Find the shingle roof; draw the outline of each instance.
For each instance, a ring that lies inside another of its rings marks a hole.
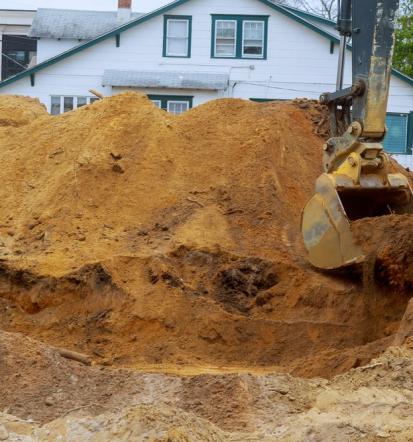
[[[223,90],[227,88],[229,83],[229,77],[228,73],[186,72],[188,73],[168,71],[143,71],[121,70],[105,70],[102,83],[103,86],[138,87],[148,88],[150,87],[159,88],[192,89],[205,90]]]
[[[34,18],[30,32],[31,37],[62,39],[69,39],[90,40],[119,26],[121,23],[117,22],[117,12],[111,11],[88,11],[59,9],[39,8]],[[135,19],[144,14],[141,13],[133,13],[131,19]]]

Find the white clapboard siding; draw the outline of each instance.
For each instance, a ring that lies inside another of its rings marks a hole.
[[[411,155],[392,155],[394,159],[400,163],[402,165],[407,168],[411,171],[413,171],[413,155],[409,154]]]
[[[205,92],[186,90],[173,91],[165,89],[151,90],[150,93],[193,95],[195,105],[219,97],[291,99],[297,97],[318,98],[322,92],[334,90],[336,75],[338,48],[336,44],[334,53],[330,55],[330,41],[299,23],[255,0],[192,0],[169,11],[169,15],[192,15],[192,58],[162,58],[163,42],[163,16],[156,17],[122,33],[120,39],[120,47],[116,47],[114,36],[40,71],[35,74],[35,86],[31,87],[29,78],[23,78],[1,89],[0,94],[19,94],[37,97],[50,108],[50,95],[87,95],[90,88],[100,90],[105,95],[111,95],[125,89],[101,86],[104,69],[117,69],[153,71],[163,70],[195,72],[224,72],[230,75],[230,84],[226,90]],[[211,59],[211,14],[269,15],[268,60]],[[413,110],[413,86],[393,76],[391,83],[389,112],[409,112]],[[40,39],[38,59],[43,60],[59,52],[79,43],[73,40],[60,40]],[[345,82],[348,86],[351,81],[351,55],[348,51]]]
[[[44,61],[59,54],[76,46],[83,43],[79,41],[74,39],[59,39],[61,40],[46,38],[39,38],[37,46],[37,62],[39,63]]]

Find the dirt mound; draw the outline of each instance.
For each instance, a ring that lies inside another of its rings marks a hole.
[[[298,98],[294,100],[293,99],[292,104],[296,106],[300,109],[304,111],[306,116],[312,123],[314,127],[314,133],[321,136],[325,139],[327,139],[331,136],[329,120],[328,107],[320,104],[318,100],[310,100],[306,98]]]
[[[0,96],[0,128],[9,126],[14,127],[24,126],[41,117],[46,117],[48,114],[45,106],[41,104],[39,100],[28,97],[18,96]]]
[[[9,129],[1,140],[0,237],[0,326],[5,330],[18,331],[51,344],[87,353],[96,363],[129,367],[165,364],[219,367],[274,367],[305,376],[331,376],[361,364],[380,353],[397,330],[408,300],[395,290],[376,287],[377,298],[361,296],[362,284],[354,275],[318,274],[306,263],[299,229],[301,209],[313,192],[314,183],[321,170],[320,154],[323,138],[314,133],[323,110],[302,102],[257,104],[241,100],[216,100],[177,117],[156,108],[145,96],[129,93],[113,97],[64,115],[37,119],[27,126]]]
[[[390,285],[404,293],[411,293],[413,288],[413,215],[392,215],[376,218],[368,218],[356,221],[352,225],[352,230],[356,240],[363,248],[370,261],[374,261],[374,279],[379,283]]]

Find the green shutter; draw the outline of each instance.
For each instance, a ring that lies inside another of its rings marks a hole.
[[[408,114],[401,114],[389,113],[386,118],[386,123],[388,131],[385,138],[384,143],[385,150],[390,153],[403,154],[407,152],[408,119]]]

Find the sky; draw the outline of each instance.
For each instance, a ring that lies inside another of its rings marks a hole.
[[[56,8],[79,9],[102,10],[116,10],[117,6],[117,0],[0,0],[0,9],[36,9],[42,7]],[[173,0],[132,0],[133,4],[133,10],[141,12],[146,12],[155,9],[164,4],[170,3]]]

